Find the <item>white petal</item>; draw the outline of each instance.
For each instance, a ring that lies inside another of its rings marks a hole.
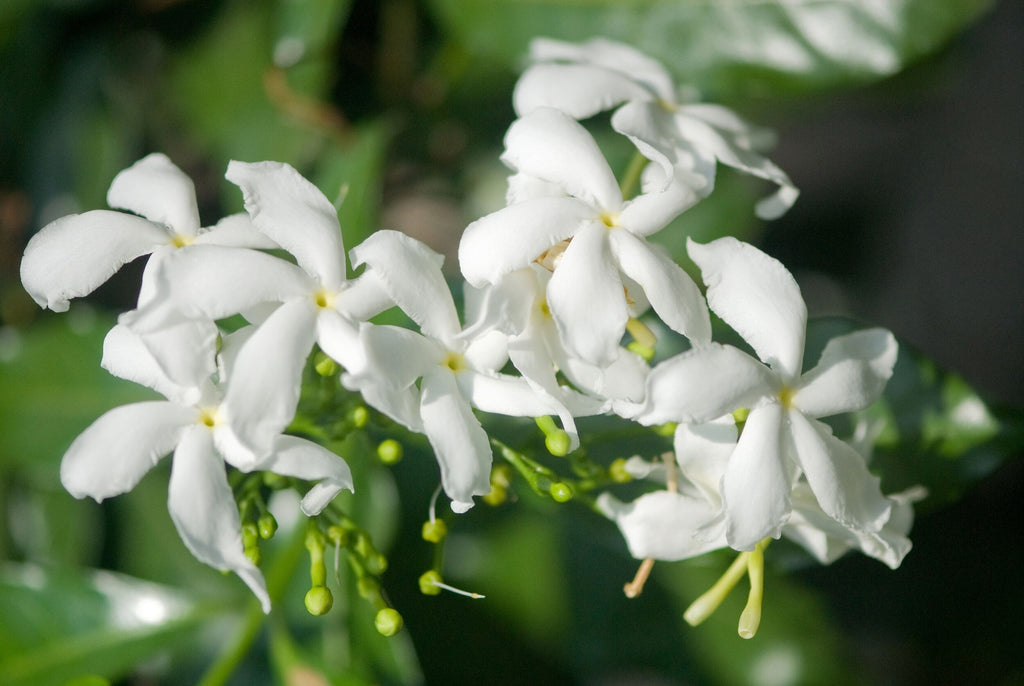
[[[536,61],[559,61],[578,62],[620,72],[650,89],[653,95],[666,100],[672,100],[674,88],[671,77],[662,64],[633,47],[626,44],[602,38],[593,38],[581,43],[574,43],[544,38],[539,38],[532,41],[530,47],[531,58]]]
[[[623,348],[619,347],[615,358],[611,363],[600,367],[567,355],[559,343],[558,354],[555,358],[558,368],[562,370],[572,383],[588,393],[607,399],[641,402],[645,395],[645,384],[650,368],[641,357]],[[552,346],[548,350],[556,350]]]
[[[239,212],[223,218],[214,226],[201,232],[195,239],[194,244],[202,244],[259,249],[274,249],[280,247],[267,235],[256,229],[250,216],[244,212]]]
[[[652,245],[625,230],[612,230],[608,232],[609,244],[621,270],[640,285],[654,310],[668,327],[687,337],[695,346],[711,342],[711,327],[708,309],[700,290],[686,272],[663,252],[659,246]]]
[[[645,88],[624,74],[589,65],[569,64],[536,64],[525,70],[518,80],[513,93],[513,102],[516,113],[521,116],[543,107],[554,107],[577,119],[585,119],[598,113],[612,108],[625,101],[651,97]]]
[[[544,349],[543,342],[534,337],[522,336],[510,342],[509,349],[509,357],[515,367],[537,395],[543,398],[551,409],[547,411],[558,414],[563,430],[570,436],[570,450],[575,450],[579,444],[578,432],[573,418],[573,414],[558,398],[566,392],[558,384],[554,363]],[[595,408],[595,412],[582,414],[598,414],[603,410]]]
[[[422,381],[421,413],[424,430],[440,466],[443,489],[452,501],[451,508],[461,514],[473,506],[473,497],[490,492],[490,472],[492,453],[488,438],[459,389],[453,374],[448,369],[436,368],[427,374]]]
[[[631,555],[637,559],[682,560],[727,546],[724,539],[703,540],[697,533],[702,526],[710,522],[716,514],[706,501],[662,490],[643,495],[630,503],[622,503],[606,492],[598,496],[597,505],[600,510],[617,524],[626,540]]]
[[[533,311],[540,308],[539,302],[543,300],[543,293],[532,268],[527,267],[506,274],[494,285],[488,285],[479,290],[479,306],[469,325],[462,331],[462,336],[471,338],[487,331],[496,330],[509,335],[519,334],[525,329]],[[466,284],[464,289],[468,291],[473,288]]]
[[[196,236],[200,228],[198,209],[192,180],[164,155],[160,153],[152,153],[117,175],[112,182],[107,195],[107,203],[112,207],[131,211],[168,228],[170,233],[188,237]]]
[[[500,331],[493,330],[470,337],[460,337],[459,342],[466,345],[463,355],[466,362],[472,369],[483,372],[494,372],[503,368],[508,360],[508,336]]]
[[[347,369],[353,370],[365,368],[367,363],[365,351],[360,337],[358,325],[344,317],[334,310],[321,309],[316,319],[316,342],[322,351]]]
[[[596,142],[587,130],[573,118],[561,111],[550,108],[540,108],[522,117],[511,125],[505,137],[505,150],[501,159],[515,170],[558,185],[571,195],[580,199],[595,208],[595,214],[605,211],[617,212],[622,204],[622,197],[616,179]]]
[[[261,572],[244,554],[238,510],[233,493],[227,481],[223,461],[215,452],[209,429],[198,424],[185,432],[174,456],[169,486],[168,508],[178,532],[189,551],[200,561],[217,569],[233,571],[246,583],[261,602],[264,612],[270,612],[270,601]]]
[[[637,419],[645,424],[657,424],[671,421],[693,423],[710,421],[741,408],[751,408],[762,398],[777,391],[778,381],[769,369],[750,356],[731,346],[712,343],[704,347],[690,350],[675,356],[657,365],[648,377],[645,407]]]
[[[891,504],[881,493],[879,478],[870,473],[863,458],[850,446],[835,438],[827,425],[805,417],[798,411],[790,410],[788,414],[794,458],[805,473],[808,482],[823,511],[842,525],[863,532],[878,532],[890,516]]]
[[[365,321],[396,305],[386,291],[379,275],[372,270],[366,270],[359,276],[346,282],[345,287],[335,298],[335,309],[349,319],[355,321]]]
[[[487,283],[495,283],[504,275],[514,270],[526,267],[553,246],[575,234],[583,222],[594,219],[594,209],[578,199],[565,197],[559,198],[548,197],[530,200],[510,206],[481,218],[468,225],[463,233],[459,247],[459,260],[461,271],[471,285],[479,287]]]
[[[27,244],[20,268],[21,279],[25,289],[39,305],[57,311],[66,311],[69,306],[69,299],[89,294],[119,270],[122,265],[169,243],[170,237],[166,231],[147,220],[123,213],[104,210],[95,210],[81,214],[65,216],[45,226]]]
[[[708,502],[716,506],[721,505],[720,486],[721,480],[726,471],[730,457],[735,448],[738,437],[735,421],[730,414],[713,421],[699,424],[679,423],[674,434],[674,449],[677,463],[684,477],[696,486]]]
[[[382,230],[372,234],[351,252],[353,266],[364,264],[373,270],[387,295],[428,335],[449,345],[461,328],[451,293],[441,271],[443,257],[419,241],[397,231]]]
[[[556,413],[556,404],[537,394],[532,386],[523,378],[504,374],[490,375],[464,370],[456,374],[456,380],[462,393],[474,407],[484,411],[507,416],[535,417]]]
[[[606,226],[592,222],[576,234],[566,250],[548,285],[547,296],[548,304],[566,349],[586,361],[598,365],[608,364],[614,360],[628,319],[628,313],[623,286],[609,249]]]
[[[342,377],[342,383],[348,390],[357,391],[361,394],[366,403],[408,429],[414,432],[422,432],[423,428],[420,413],[420,390],[415,386],[410,386],[399,388],[393,388],[382,384],[374,383],[372,379],[358,379],[345,373]]]
[[[242,189],[246,209],[257,228],[294,256],[300,265],[326,288],[333,291],[339,290],[345,278],[344,247],[336,209],[324,194],[289,165],[275,162],[245,163],[231,160],[226,175],[227,179]]]
[[[750,413],[724,475],[721,488],[726,515],[726,528],[729,545],[738,550],[751,550],[766,537],[778,538],[782,528],[791,513],[791,495],[793,472],[783,453],[781,430],[782,409],[779,404],[773,403],[755,409]]]
[[[311,302],[297,300],[282,305],[249,338],[238,353],[234,368],[230,372],[228,388],[221,408],[239,439],[258,456],[268,454],[274,440],[293,419],[299,398],[302,370],[314,342],[316,310]]]
[[[270,457],[258,464],[257,469],[310,481],[318,482],[303,498],[301,504],[302,512],[308,516],[317,516],[341,490],[354,490],[351,471],[344,459],[316,443],[293,436],[280,436],[275,440]]]
[[[64,456],[61,466],[61,481],[67,491],[77,498],[91,497],[98,501],[130,491],[146,473],[164,456],[172,451],[186,427],[197,419],[197,411],[171,402],[152,401],[127,405],[110,410],[99,418],[75,439]]]
[[[363,324],[360,329],[360,337],[365,354],[366,368],[349,367],[350,376],[363,378],[391,389],[407,388],[432,368],[445,364],[446,351],[435,342],[414,331],[400,327],[385,325]]]
[[[696,204],[703,197],[694,186],[698,177],[691,175],[684,177],[681,173],[669,177],[669,183],[662,189],[648,191],[630,200],[623,208],[616,224],[639,236],[647,236],[659,231],[684,211]]]
[[[199,389],[216,370],[215,355],[217,328],[211,323],[187,322],[144,338],[122,325],[117,325],[105,336],[101,366],[112,374],[155,390],[168,398],[184,404],[193,404],[199,401]],[[169,361],[169,365],[161,364],[160,360]],[[160,353],[154,354],[154,349],[159,349]]]
[[[781,263],[748,244],[731,237],[725,237],[704,245],[688,240],[688,253],[701,269],[707,289],[709,307],[746,340],[762,360],[778,372],[787,383],[793,383],[801,370],[807,314],[805,305],[795,280]]]
[[[888,380],[892,374],[898,352],[898,346],[893,335],[884,329],[870,329],[836,337],[828,342],[817,365],[801,377],[800,386],[793,398],[793,404],[809,417],[822,417],[865,408],[880,397]]]

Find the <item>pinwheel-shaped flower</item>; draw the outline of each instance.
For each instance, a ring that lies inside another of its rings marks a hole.
[[[757,214],[766,220],[783,214],[797,198],[798,192],[786,174],[756,150],[757,138],[765,138],[728,109],[717,105],[681,102],[669,73],[661,64],[629,46],[598,38],[579,44],[537,38],[531,45],[532,65],[521,76],[514,93],[515,110],[521,116],[541,107],[555,107],[580,120],[618,106],[611,120],[613,128],[631,139],[641,153],[662,166],[666,176],[681,168],[703,175],[706,183],[697,189],[705,196],[713,190],[716,161],[779,185],[779,191],[758,203]]]
[[[615,361],[629,316],[629,305],[623,277],[640,286],[651,305],[666,324],[697,342],[710,341],[710,326],[706,307],[695,284],[676,263],[644,239],[698,199],[692,189],[675,180],[663,190],[647,192],[630,200],[624,200],[614,176],[595,141],[580,124],[560,111],[543,107],[514,122],[506,135],[504,161],[521,175],[544,183],[559,193],[532,194],[467,226],[459,247],[460,266],[466,279],[474,286],[497,283],[505,274],[537,262],[553,272],[545,295],[567,351],[584,361],[603,366]]]
[[[117,175],[109,188],[107,199],[109,206],[128,210],[142,216],[107,210],[95,210],[58,219],[41,229],[28,243],[21,265],[21,277],[25,289],[39,305],[57,311],[67,311],[71,298],[87,295],[108,279],[126,263],[140,256],[153,253],[143,278],[143,294],[139,299],[145,301],[148,277],[159,260],[177,248],[189,245],[225,245],[262,248],[274,247],[273,241],[253,229],[245,214],[229,216],[210,229],[201,228],[193,184],[191,180],[163,154],[153,153]]]
[[[642,411],[618,408],[646,423],[677,422],[702,423],[741,409],[749,409],[741,434],[720,482],[728,544],[739,550],[750,550],[766,536],[777,537],[792,511],[792,490],[801,472],[823,511],[843,527],[859,532],[876,533],[889,520],[892,503],[881,495],[878,478],[869,473],[862,455],[832,435],[830,427],[815,419],[864,408],[880,396],[896,362],[897,346],[891,333],[876,328],[833,338],[825,348],[816,367],[801,374],[807,311],[795,280],[781,264],[751,246],[729,237],[704,245],[689,242],[689,255],[701,268],[711,309],[745,339],[765,364],[732,346],[713,344],[688,351],[657,365],[648,378],[648,394]]]
[[[237,437],[221,411],[222,389],[208,377],[195,379],[191,386],[182,386],[168,379],[139,337],[125,327],[117,326],[108,335],[104,345],[103,366],[116,375],[155,389],[168,400],[135,403],[116,408],[101,416],[72,443],[61,463],[61,481],[74,497],[91,497],[98,501],[130,491],[162,457],[173,452],[168,501],[169,512],[184,543],[197,559],[218,569],[234,571],[247,584],[268,612],[271,605],[261,573],[243,552],[240,518],[233,493],[227,481],[224,462],[247,471],[256,469],[318,482],[303,498],[302,509],[311,516],[320,512],[341,489],[353,489],[350,469],[343,459],[314,443],[296,437],[276,435],[268,458],[251,465],[245,452],[239,453]],[[228,338],[222,353],[220,380],[226,380],[237,342]],[[215,354],[212,345],[181,348],[177,353],[183,356]],[[180,364],[178,368],[203,368],[197,364]]]

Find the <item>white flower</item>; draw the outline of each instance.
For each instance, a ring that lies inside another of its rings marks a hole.
[[[535,187],[522,199],[467,226],[459,247],[460,266],[466,279],[474,286],[497,283],[505,274],[537,262],[553,272],[546,293],[547,303],[567,351],[587,362],[602,366],[614,362],[630,314],[624,278],[639,285],[651,305],[666,324],[697,342],[711,340],[708,313],[699,292],[685,272],[666,255],[643,239],[663,226],[698,198],[684,183],[674,181],[662,190],[647,192],[626,202],[611,170],[591,135],[576,121],[555,109],[539,108],[513,123],[506,135],[504,161]],[[548,184],[548,192],[536,193],[536,182]],[[522,197],[513,185],[513,200]]]
[[[153,253],[144,276],[144,287],[151,268],[162,257],[180,247],[193,244],[274,247],[273,241],[253,230],[245,215],[232,215],[209,229],[201,229],[193,184],[190,179],[164,155],[155,152],[116,175],[106,197],[110,206],[131,211],[142,216],[106,210],[96,210],[61,218],[41,229],[28,243],[21,265],[21,277],[25,289],[39,305],[57,311],[67,311],[71,298],[87,295],[108,279],[124,264],[143,255]]]
[[[318,514],[341,489],[352,489],[351,473],[344,460],[314,443],[291,436],[276,436],[270,456],[255,465],[247,464],[246,455],[238,456],[236,434],[226,422],[220,406],[221,390],[209,377],[196,378],[191,386],[181,386],[167,377],[138,336],[125,327],[117,325],[108,335],[104,344],[103,366],[118,376],[143,384],[163,394],[168,400],[128,404],[105,413],[76,438],[61,461],[62,485],[75,497],[91,497],[98,501],[130,491],[164,455],[173,452],[168,501],[169,512],[184,543],[197,559],[220,570],[229,570],[238,574],[260,600],[266,612],[271,606],[261,573],[243,552],[239,512],[225,473],[224,461],[245,470],[259,469],[318,482],[301,501],[304,513]],[[214,340],[205,344],[181,346],[178,355],[214,356]],[[197,343],[193,338],[171,334],[165,345]],[[203,369],[201,364],[181,364],[182,368]],[[233,345],[229,340],[224,347],[230,356]],[[221,377],[228,375],[227,365],[221,365]]]
[[[378,231],[352,251],[353,263],[366,265],[377,274],[388,294],[419,326],[423,334],[399,327],[365,324],[360,329],[367,357],[363,368],[350,367],[343,379],[347,387],[361,391],[366,401],[411,429],[426,434],[440,466],[442,485],[454,511],[463,512],[473,506],[473,497],[489,493],[492,452],[489,440],[472,408],[513,416],[536,416],[558,413],[569,398],[540,395],[523,379],[497,373],[507,359],[505,335],[495,329],[474,338],[464,337],[451,294],[440,271],[443,258],[418,241],[395,231]]]
[[[898,348],[891,333],[875,328],[834,338],[827,344],[816,367],[801,375],[807,312],[796,282],[781,264],[749,245],[727,237],[703,246],[690,241],[689,253],[702,270],[711,309],[742,336],[765,364],[732,346],[712,344],[688,351],[658,365],[648,378],[648,394],[642,409],[617,408],[645,423],[676,422],[703,423],[744,407],[751,410],[720,482],[729,545],[740,550],[750,550],[766,536],[778,537],[793,509],[792,490],[801,472],[825,514],[848,529],[864,533],[878,532],[890,518],[892,503],[881,495],[878,478],[869,473],[862,455],[833,436],[830,428],[815,418],[861,409],[879,397],[895,363]]]
[[[643,155],[661,165],[667,176],[683,168],[701,174],[707,183],[698,189],[706,197],[713,189],[716,161],[777,184],[780,190],[757,205],[757,215],[768,220],[783,214],[797,198],[798,192],[784,172],[756,151],[759,135],[728,108],[709,104],[680,102],[671,77],[662,65],[629,46],[598,38],[579,45],[547,39],[535,39],[531,45],[532,65],[521,76],[514,93],[515,110],[521,116],[542,107],[555,107],[580,120],[617,106],[611,122],[614,129],[630,138]]]

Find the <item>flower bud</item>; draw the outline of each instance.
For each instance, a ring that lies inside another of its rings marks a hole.
[[[422,529],[422,538],[426,541],[434,543],[439,543],[444,539],[447,533],[447,528],[445,522],[439,519],[435,519],[423,523]]]
[[[385,464],[392,465],[398,463],[403,458],[403,448],[401,443],[393,439],[386,439],[379,444],[377,448],[377,454],[380,460]]]
[[[359,578],[356,585],[358,594],[363,598],[368,600],[376,598],[380,593],[380,583],[375,577],[364,575]]]
[[[329,588],[322,586],[314,586],[307,593],[304,600],[307,611],[314,616],[320,616],[326,614],[331,608],[333,604],[333,596]]]
[[[269,539],[273,537],[277,530],[278,526],[277,522],[273,515],[268,512],[260,516],[257,521],[257,525],[260,538],[265,539]]]
[[[395,635],[403,628],[403,619],[400,613],[396,610],[392,608],[384,608],[379,611],[375,618],[375,629],[382,635],[388,637]]]
[[[419,588],[421,593],[425,595],[438,595],[442,590],[440,586],[442,579],[439,573],[435,570],[429,570],[419,577]]]
[[[556,502],[563,503],[567,502],[573,498],[574,493],[571,485],[563,482],[555,482],[549,488],[549,492],[551,496]]]
[[[337,374],[339,370],[338,364],[331,358],[324,353],[321,352],[316,355],[314,365],[316,372],[323,377],[331,377]]]

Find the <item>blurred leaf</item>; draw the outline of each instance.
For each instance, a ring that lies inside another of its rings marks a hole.
[[[209,613],[198,609],[180,595],[164,587],[108,572],[77,573],[49,571],[33,566],[9,565],[0,571],[0,683],[10,686],[29,684],[36,686],[57,685],[84,676],[117,678],[142,662],[183,645],[193,639],[197,627],[207,620]]]
[[[717,95],[772,90],[807,90],[876,79],[896,73],[912,61],[937,49],[991,5],[991,0],[912,0],[787,2],[782,0],[688,0],[648,0],[629,2],[613,0],[479,0],[469,3],[458,0],[431,0],[437,17],[471,53],[496,58],[517,69],[526,57],[529,41],[538,35],[577,42],[598,36],[626,42],[663,61],[679,79]]]

